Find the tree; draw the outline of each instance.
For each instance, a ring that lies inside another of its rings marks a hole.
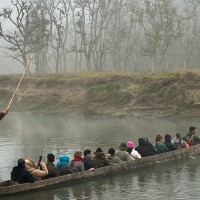
[[[182,36],[182,18],[178,12],[178,9],[173,4],[171,0],[141,0],[140,7],[132,8],[132,12],[133,12],[135,16],[135,20],[141,25],[144,31],[144,35],[145,41],[143,45],[143,54],[151,58],[152,63],[151,70],[154,71],[159,69],[163,69],[167,63],[167,58],[166,58],[168,50],[169,50],[173,43],[175,41]]]
[[[3,18],[7,20],[11,24],[12,28],[6,30],[0,23],[0,35],[10,46],[5,48],[8,50],[8,54],[13,58],[19,61],[25,66],[27,65],[27,60],[30,54],[34,54],[39,50],[43,48],[46,44],[45,35],[45,29],[46,23],[45,21],[41,21],[38,17],[37,11],[31,2],[29,2],[22,0],[15,0],[11,1],[14,9],[8,9],[4,8],[2,13],[0,15],[1,19]],[[17,16],[13,13],[16,12]]]
[[[109,19],[109,11],[111,0],[76,0],[76,9],[73,11],[74,15],[74,26],[76,33],[76,38],[80,38],[80,43],[81,47],[79,48],[77,45],[77,39],[74,47],[74,51],[79,51],[77,52],[83,53],[86,61],[86,66],[88,71],[91,70],[101,71],[103,68],[103,60],[105,55],[106,45],[106,35],[105,37],[106,32],[105,29],[108,29]]]

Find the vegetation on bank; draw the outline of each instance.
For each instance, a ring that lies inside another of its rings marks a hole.
[[[73,114],[107,115],[112,116],[156,116],[169,116],[173,115],[182,116],[200,116],[200,73],[197,71],[191,72],[183,72],[144,73],[107,72],[97,73],[78,73],[56,74],[47,75],[43,76],[27,75],[24,80],[11,107],[11,111],[33,111],[46,113],[53,112],[61,112]],[[21,75],[0,75],[0,92],[1,100],[0,105],[2,108],[6,107],[19,81]]]

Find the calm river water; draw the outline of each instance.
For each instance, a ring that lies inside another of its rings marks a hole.
[[[72,117],[56,115],[56,116],[29,114],[16,114],[10,113],[5,119],[0,128],[0,181],[5,180],[10,178],[10,172],[20,157],[32,157],[36,162],[41,154],[45,156],[49,153],[53,153],[57,156],[63,153],[67,153],[71,155],[77,150],[83,150],[88,147],[94,150],[98,147],[102,147],[105,152],[111,147],[117,148],[121,141],[133,140],[137,142],[138,137],[148,137],[153,144],[156,132],[160,132],[164,134],[169,133],[173,135],[177,132],[184,134],[187,132],[189,126],[197,126],[197,134],[200,133],[200,120],[177,120],[155,119],[119,119]],[[146,199],[150,200],[161,199],[200,199],[200,156],[183,161],[178,161],[146,169],[140,169],[132,172],[104,177],[89,181],[80,183],[74,183],[69,186],[61,186],[45,190],[38,191],[25,194],[1,198],[1,200],[19,200],[23,199],[32,200],[51,200],[86,199]]]

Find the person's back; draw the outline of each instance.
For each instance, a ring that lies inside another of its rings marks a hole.
[[[91,150],[87,149],[84,151],[84,156],[83,160],[84,166],[84,170],[86,171],[94,168],[93,161],[92,162],[93,156],[93,154]]]
[[[48,171],[45,163],[42,161],[39,163],[40,167],[40,169],[38,169],[36,165],[33,161],[32,159],[28,158],[26,159],[25,160],[25,165],[27,169],[33,176],[35,180],[40,180],[45,177],[48,173]]]
[[[197,127],[190,127],[189,130],[189,132],[182,138],[185,142],[189,144],[189,146],[194,146],[192,145],[200,144],[200,137],[196,136],[196,130],[195,132],[196,128]]]
[[[56,177],[61,175],[60,171],[56,168],[54,164],[55,158],[56,157],[52,154],[48,154],[47,157],[47,162],[46,166],[48,171],[48,173],[44,178],[46,179]]]
[[[144,138],[146,142],[146,145],[148,148],[149,153],[150,151],[150,155],[154,155],[159,153],[154,147],[151,142],[149,142],[148,138]]]
[[[122,142],[119,147],[120,148],[116,151],[115,155],[119,157],[122,161],[130,161],[134,159],[131,157],[131,156],[127,151],[127,147],[126,143]]]
[[[109,163],[119,163],[123,161],[119,158],[119,157],[115,155],[115,152],[114,148],[110,148],[108,151],[107,160],[108,158]]]
[[[108,159],[107,159],[105,154],[103,152],[101,148],[97,148],[95,155],[93,159],[93,162],[94,168],[98,168],[103,167],[109,165]]]
[[[164,143],[156,143],[154,146],[155,149],[160,153],[168,152],[169,151],[167,147]]]
[[[132,141],[128,141],[127,144],[127,152],[131,155],[132,159],[137,159],[141,158],[141,156],[138,152],[138,151],[134,149],[135,147],[135,143]]]
[[[174,144],[175,145],[177,149],[186,148],[187,144],[186,142],[181,139],[181,134],[180,133],[176,133],[176,137],[172,140],[172,144]]]
[[[18,166],[13,167],[13,169],[11,173],[11,180],[17,182],[22,183],[33,182],[35,181],[33,175],[29,173],[25,167],[25,160],[23,159],[19,159],[18,162]]]
[[[171,139],[171,135],[167,134],[165,136],[165,142],[164,143],[169,150],[170,151],[177,150],[177,147],[172,143]]]
[[[78,151],[74,153],[74,157],[71,161],[70,166],[72,168],[73,172],[83,172],[84,170],[84,165],[82,156],[82,152],[80,151]]]
[[[145,138],[139,138],[138,141],[138,146],[134,149],[142,156],[140,157],[145,157],[153,155],[157,154],[156,153],[156,152],[154,148],[153,146],[152,148],[152,144]]]
[[[160,153],[168,152],[169,151],[167,147],[162,141],[162,136],[159,132],[156,136],[155,142],[156,142],[154,146],[155,149]]]
[[[189,132],[190,133],[192,133],[192,138],[194,142],[194,145],[200,144],[200,137],[196,135],[196,127],[190,127]]]
[[[73,172],[70,166],[69,167],[70,159],[68,155],[62,155],[60,156],[59,157],[59,161],[56,166],[59,171],[61,174],[62,175],[72,174]]]

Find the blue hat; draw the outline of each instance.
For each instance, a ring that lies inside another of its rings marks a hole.
[[[59,162],[57,163],[57,167],[61,167],[63,165],[69,165],[70,159],[68,155],[63,155],[59,156]]]

